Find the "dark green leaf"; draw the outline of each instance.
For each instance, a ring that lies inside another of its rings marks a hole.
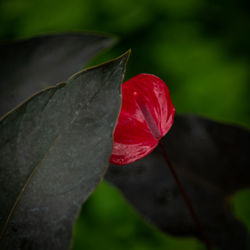
[[[22,40],[0,45],[0,71],[1,75],[0,86],[0,116],[1,116],[27,98],[36,92],[55,83],[63,81],[76,72],[84,67],[89,61],[92,58],[103,49],[113,44],[114,38],[102,35],[87,33],[67,33],[69,34],[51,35],[37,37],[26,40]]]
[[[250,133],[244,129],[211,121],[194,116],[176,116],[175,122],[172,129],[163,139],[164,146],[196,210],[210,242],[215,246],[225,250],[247,249],[247,235],[246,228],[234,217],[230,208],[230,196],[242,188],[250,187],[250,161],[249,157]],[[158,148],[146,157],[132,164],[123,167],[111,165],[106,178],[112,183],[119,187],[131,203],[151,222],[165,232],[177,235],[199,236],[175,182],[169,170],[159,149]]]
[[[122,57],[99,66],[76,74],[66,83],[59,84],[37,94],[2,119],[0,125],[1,132],[0,137],[0,191],[1,195],[0,218],[0,249],[61,249],[68,249],[71,241],[72,227],[80,207],[97,185],[102,177],[108,164],[112,148],[112,134],[118,116],[120,105],[120,86],[123,80],[128,53],[125,53]]]

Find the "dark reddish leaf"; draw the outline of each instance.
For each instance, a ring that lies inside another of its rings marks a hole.
[[[247,249],[247,231],[243,224],[234,217],[230,205],[230,198],[238,190],[250,187],[250,160],[249,156],[250,140],[250,131],[234,126],[226,125],[195,116],[175,116],[175,122],[171,130],[162,140],[170,158],[197,213],[208,238],[212,245],[224,250]],[[109,170],[106,179],[120,188],[129,201],[152,223],[165,232],[183,236],[197,236],[196,229],[186,207],[176,184],[165,162],[160,150],[157,148],[146,157],[124,167],[112,165]]]
[[[140,74],[122,84],[122,106],[118,121],[114,135],[114,144],[111,158],[111,162],[117,164],[122,165],[130,163],[143,157],[151,152],[157,145],[160,138],[165,135],[172,126],[175,112],[175,109],[171,101],[169,91],[167,85],[159,78],[153,75],[147,74]]]

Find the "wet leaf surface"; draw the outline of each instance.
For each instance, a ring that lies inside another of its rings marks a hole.
[[[1,120],[0,125],[0,190],[1,196],[0,205],[0,249],[16,249],[69,249],[73,225],[81,206],[100,181],[107,167],[112,149],[112,134],[119,113],[121,100],[120,91],[121,84],[123,80],[125,67],[128,54],[102,65],[76,74],[66,82],[47,89],[35,95]]]
[[[245,129],[234,126],[222,124],[192,115],[177,115],[173,126],[169,133],[162,139],[169,158],[172,162],[190,198],[204,228],[208,238],[212,245],[224,250],[247,249],[247,232],[245,226],[234,217],[230,205],[230,198],[238,190],[250,187],[250,161],[249,157],[250,133]],[[198,237],[195,227],[175,182],[166,164],[158,146],[151,154],[144,158],[126,166],[111,166],[106,176],[107,180],[117,186],[138,211],[150,221],[163,231],[174,235]]]

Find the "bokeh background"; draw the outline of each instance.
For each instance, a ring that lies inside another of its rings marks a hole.
[[[84,30],[105,32],[113,34],[119,38],[116,45],[91,62],[92,65],[117,56],[131,48],[132,52],[128,65],[126,79],[140,73],[152,73],[164,79],[170,88],[172,100],[178,113],[191,112],[219,121],[237,124],[250,129],[250,2],[246,0],[153,0],[134,1],[130,0],[123,1],[115,0],[42,0],[0,0],[0,40],[4,41],[48,33]],[[84,206],[74,231],[74,250],[87,249],[121,250],[126,249],[136,250],[165,249],[202,249],[202,245],[193,238],[178,238],[168,235],[164,235],[141,218],[139,214],[130,207],[118,191],[107,183],[102,183]],[[250,190],[243,190],[231,198],[232,209],[238,218],[244,222],[250,231]]]

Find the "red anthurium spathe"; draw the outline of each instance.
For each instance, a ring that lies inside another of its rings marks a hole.
[[[122,84],[122,106],[114,134],[114,141],[112,153],[110,160],[113,163],[119,165],[124,165],[135,161],[149,154],[157,145],[160,139],[168,132],[172,125],[174,120],[175,109],[171,101],[168,86],[159,78],[150,74],[140,74]]]

